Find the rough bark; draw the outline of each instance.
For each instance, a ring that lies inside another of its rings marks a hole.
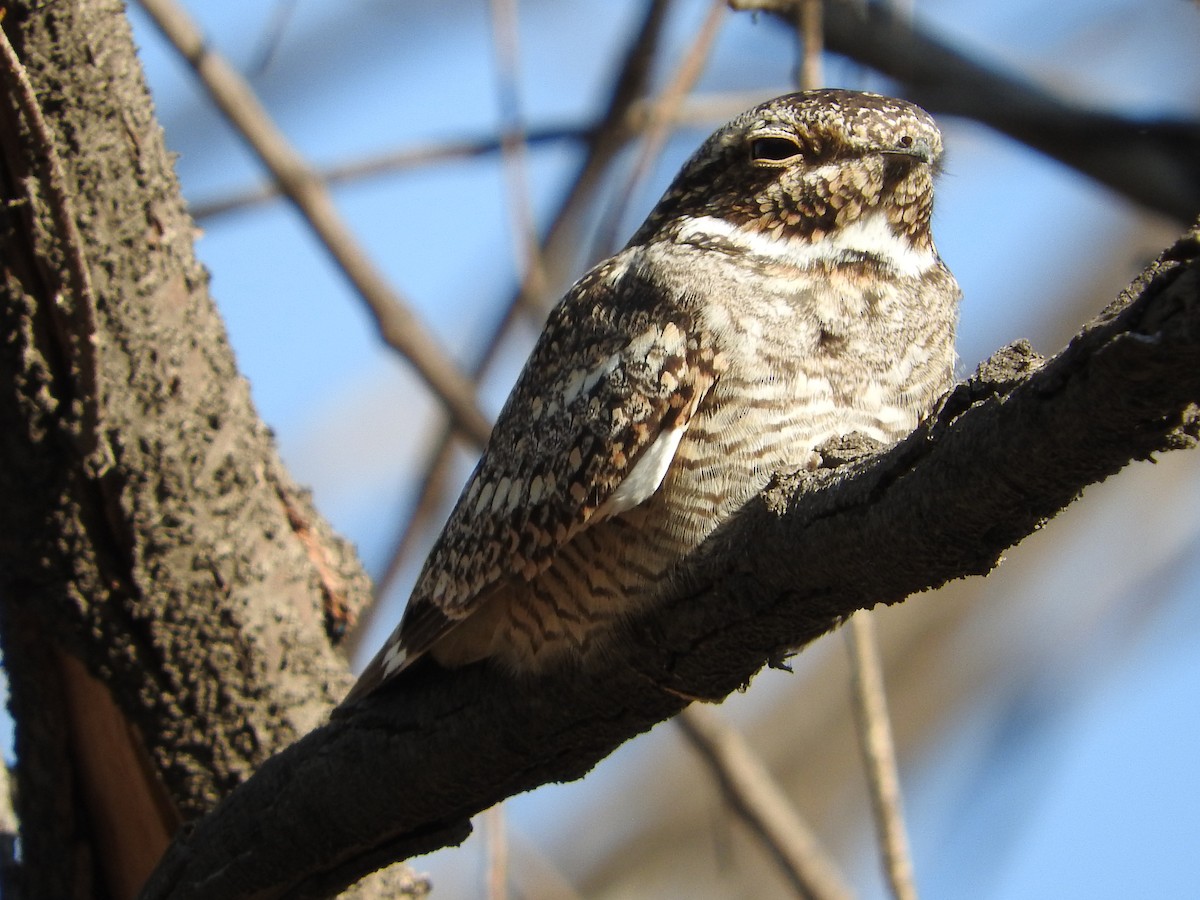
[[[334,645],[347,617],[368,600],[367,581],[351,549],[328,529],[282,468],[269,431],[257,417],[192,251],[192,229],[138,65],[122,4],[116,0],[6,4],[3,26],[29,79],[48,130],[39,134],[11,73],[0,81],[0,493],[0,630],[16,725],[18,804],[26,897],[131,895],[178,824],[202,815],[268,758],[315,725],[346,687],[350,676]],[[68,211],[80,233],[75,247],[55,216],[51,147],[59,158]],[[74,251],[84,259],[92,286],[80,286],[68,262]]]
[[[937,415],[894,449],[808,475],[781,478],[703,546],[674,585],[663,606],[633,625],[605,668],[515,681],[484,665],[448,672],[431,667],[347,711],[272,759],[167,854],[145,898],[325,897],[375,866],[460,841],[470,832],[469,816],[508,796],[548,782],[578,778],[618,745],[681,710],[688,697],[720,698],[744,685],[763,665],[827,632],[855,610],[900,600],[952,579],[991,571],[1003,552],[1070,503],[1086,487],[1155,452],[1195,446],[1200,418],[1200,231],[1195,226],[1062,352],[1045,364],[1025,343],[1002,350],[948,396]]]

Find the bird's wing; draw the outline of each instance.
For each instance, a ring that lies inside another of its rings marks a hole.
[[[498,419],[486,449],[426,561],[400,625],[368,667],[347,701],[366,694],[413,662],[459,622],[471,615],[494,590],[514,579],[530,580],[547,568],[557,552],[587,526],[644,502],[659,487],[691,418],[724,365],[695,325],[688,296],[670,296],[651,274],[622,256],[596,267],[557,305]]]

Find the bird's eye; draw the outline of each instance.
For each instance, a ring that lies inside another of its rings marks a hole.
[[[913,139],[910,135],[904,134],[898,140],[899,146],[905,149],[911,148],[913,144]]]
[[[753,139],[750,146],[750,158],[753,163],[766,166],[787,164],[803,154],[803,149],[794,138],[782,136],[767,136]]]

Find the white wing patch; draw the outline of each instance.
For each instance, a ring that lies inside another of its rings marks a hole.
[[[674,457],[687,427],[685,423],[660,434],[644,452],[627,475],[601,507],[596,510],[596,522],[633,508],[648,499],[660,486]]]
[[[391,644],[382,658],[382,662],[384,670],[384,678],[389,677],[396,671],[404,666],[407,660],[408,654],[400,640],[393,638]]]

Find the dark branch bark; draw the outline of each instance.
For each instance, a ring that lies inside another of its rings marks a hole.
[[[967,56],[913,23],[890,4],[834,0],[826,5],[826,39],[829,49],[870,66],[904,85],[906,96],[937,114],[961,116],[979,121],[1074,168],[1141,205],[1188,223],[1200,210],[1200,122],[1169,119],[1140,120],[1104,111],[1082,108],[1017,75]],[[763,10],[777,16],[789,29],[794,28],[799,0],[730,0],[735,8]]]
[[[765,663],[824,634],[850,613],[993,568],[1002,553],[1072,501],[1085,487],[1161,450],[1192,447],[1200,426],[1200,231],[1191,230],[1059,355],[1045,364],[1023,343],[1000,352],[948,396],[937,415],[894,449],[817,473],[781,478],[704,545],[659,609],[633,626],[605,668],[516,682],[482,665],[448,673],[431,667],[317,730],[271,760],[169,851],[145,898],[315,897],[328,895],[378,865],[460,841],[470,832],[469,816],[512,794],[549,782],[579,778],[619,744],[681,710],[685,696],[720,698],[745,684]]]

